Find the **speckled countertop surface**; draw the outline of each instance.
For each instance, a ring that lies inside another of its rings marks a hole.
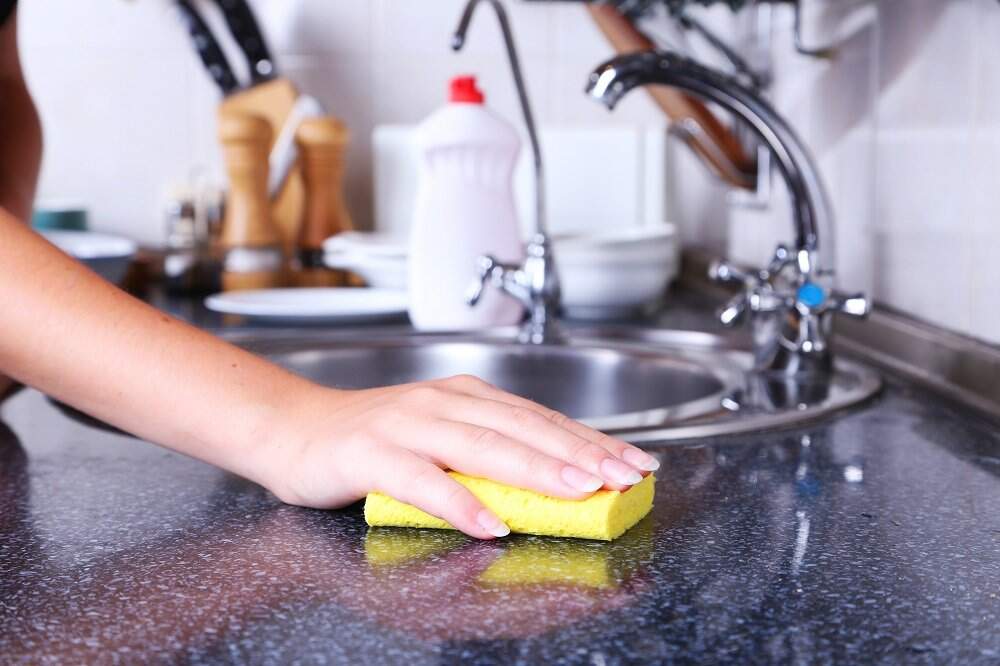
[[[887,662],[1000,664],[1000,432],[997,427],[914,388],[892,383],[877,401],[833,421],[794,432],[757,435],[662,449],[655,512],[619,542],[607,544],[514,537],[495,543],[475,543],[456,534],[389,530],[367,534],[359,508],[327,513],[284,506],[254,485],[154,446],[76,423],[31,391],[16,395],[0,412],[0,661],[9,662],[118,663],[577,663],[584,664],[655,663],[667,660],[742,663]]]

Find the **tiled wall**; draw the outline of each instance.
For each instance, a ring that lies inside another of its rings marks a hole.
[[[1000,7],[995,0],[876,0],[878,19],[856,30],[831,61],[813,60],[793,54],[790,13],[776,10],[774,34],[775,99],[816,152],[838,211],[838,268],[844,286],[868,289],[878,300],[944,326],[1000,344],[1000,228],[996,228],[1000,182]],[[214,124],[217,95],[193,55],[167,0],[51,0],[21,3],[22,48],[30,81],[48,129],[42,195],[82,200],[93,208],[96,225],[155,242],[162,238],[160,203],[165,184],[184,179],[196,167],[219,173]],[[480,73],[494,105],[510,118],[518,115],[493,17],[479,15],[466,53],[456,56],[446,48],[463,0],[255,0],[283,69],[349,123],[355,134],[348,177],[349,203],[362,225],[372,217],[370,132],[376,124],[417,122],[440,103],[444,79],[460,70]],[[544,124],[661,123],[661,117],[641,94],[630,95],[613,116],[585,99],[580,92],[587,72],[610,53],[577,4],[509,2],[538,114]],[[789,240],[788,206],[779,192],[768,211],[727,206],[723,189],[712,185],[685,151],[675,148],[676,175],[669,185],[670,204],[687,240],[748,260],[762,262],[777,240]],[[817,6],[862,5],[866,0],[807,0]]]
[[[876,149],[876,222],[878,289],[890,303],[933,321],[994,342],[1000,342],[1000,260],[1000,228],[996,223],[1000,209],[1000,84],[1000,4],[989,0],[909,1],[894,0],[883,7],[879,32],[880,50],[878,126]]]
[[[838,269],[844,286],[867,289],[877,300],[938,325],[1000,344],[1000,225],[1000,100],[1000,5],[994,0],[877,0],[877,19],[849,39],[832,61],[813,61],[791,52],[791,14],[777,12],[773,51],[777,76],[775,98],[817,153],[838,214]],[[772,210],[762,226],[758,214],[738,210],[728,216],[728,251],[748,260],[765,258],[776,237],[789,238],[786,217]]]

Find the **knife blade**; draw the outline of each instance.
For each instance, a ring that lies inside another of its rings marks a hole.
[[[218,86],[224,95],[229,95],[237,91],[241,87],[228,60],[211,30],[202,17],[188,0],[174,0],[181,17],[193,42],[196,51],[211,77]]]
[[[234,39],[247,58],[249,64],[251,77],[251,85],[267,82],[275,78],[277,74],[275,62],[255,16],[245,0],[215,0],[216,4],[220,9]]]

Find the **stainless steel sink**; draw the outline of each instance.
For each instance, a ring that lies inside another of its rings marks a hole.
[[[488,334],[419,334],[397,331],[341,331],[330,334],[276,333],[233,341],[317,383],[343,388],[367,388],[471,373],[509,391],[540,402],[602,430],[635,442],[655,443],[792,426],[822,417],[872,396],[880,387],[878,375],[856,364],[839,359],[833,380],[818,382],[767,378],[751,373],[751,355],[722,338],[708,334],[621,327],[573,332],[565,345],[522,345],[513,340],[514,331]]]
[[[873,370],[838,357],[833,376],[814,381],[753,373],[752,355],[729,338],[695,332],[617,327],[571,331],[568,343],[557,345],[524,345],[515,341],[517,330],[477,334],[415,334],[408,330],[368,329],[310,331],[273,329],[250,332],[220,332],[223,337],[292,371],[324,385],[354,389],[375,387],[471,373],[507,390],[552,407],[608,433],[645,446],[798,426],[823,418],[872,397],[880,388],[881,380]],[[110,428],[66,406],[55,403],[70,416],[96,427]]]

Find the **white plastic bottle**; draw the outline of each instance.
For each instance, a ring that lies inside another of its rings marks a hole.
[[[490,253],[502,262],[521,263],[524,253],[513,194],[512,177],[521,143],[516,130],[484,105],[484,98],[473,77],[457,77],[451,83],[450,102],[424,121],[418,130],[417,139],[421,153],[421,171],[412,229],[409,273],[410,319],[421,330],[461,330],[517,324],[523,317],[523,308],[518,302],[494,288],[488,286],[480,303],[473,308],[465,303],[469,288],[476,278],[477,257]]]

